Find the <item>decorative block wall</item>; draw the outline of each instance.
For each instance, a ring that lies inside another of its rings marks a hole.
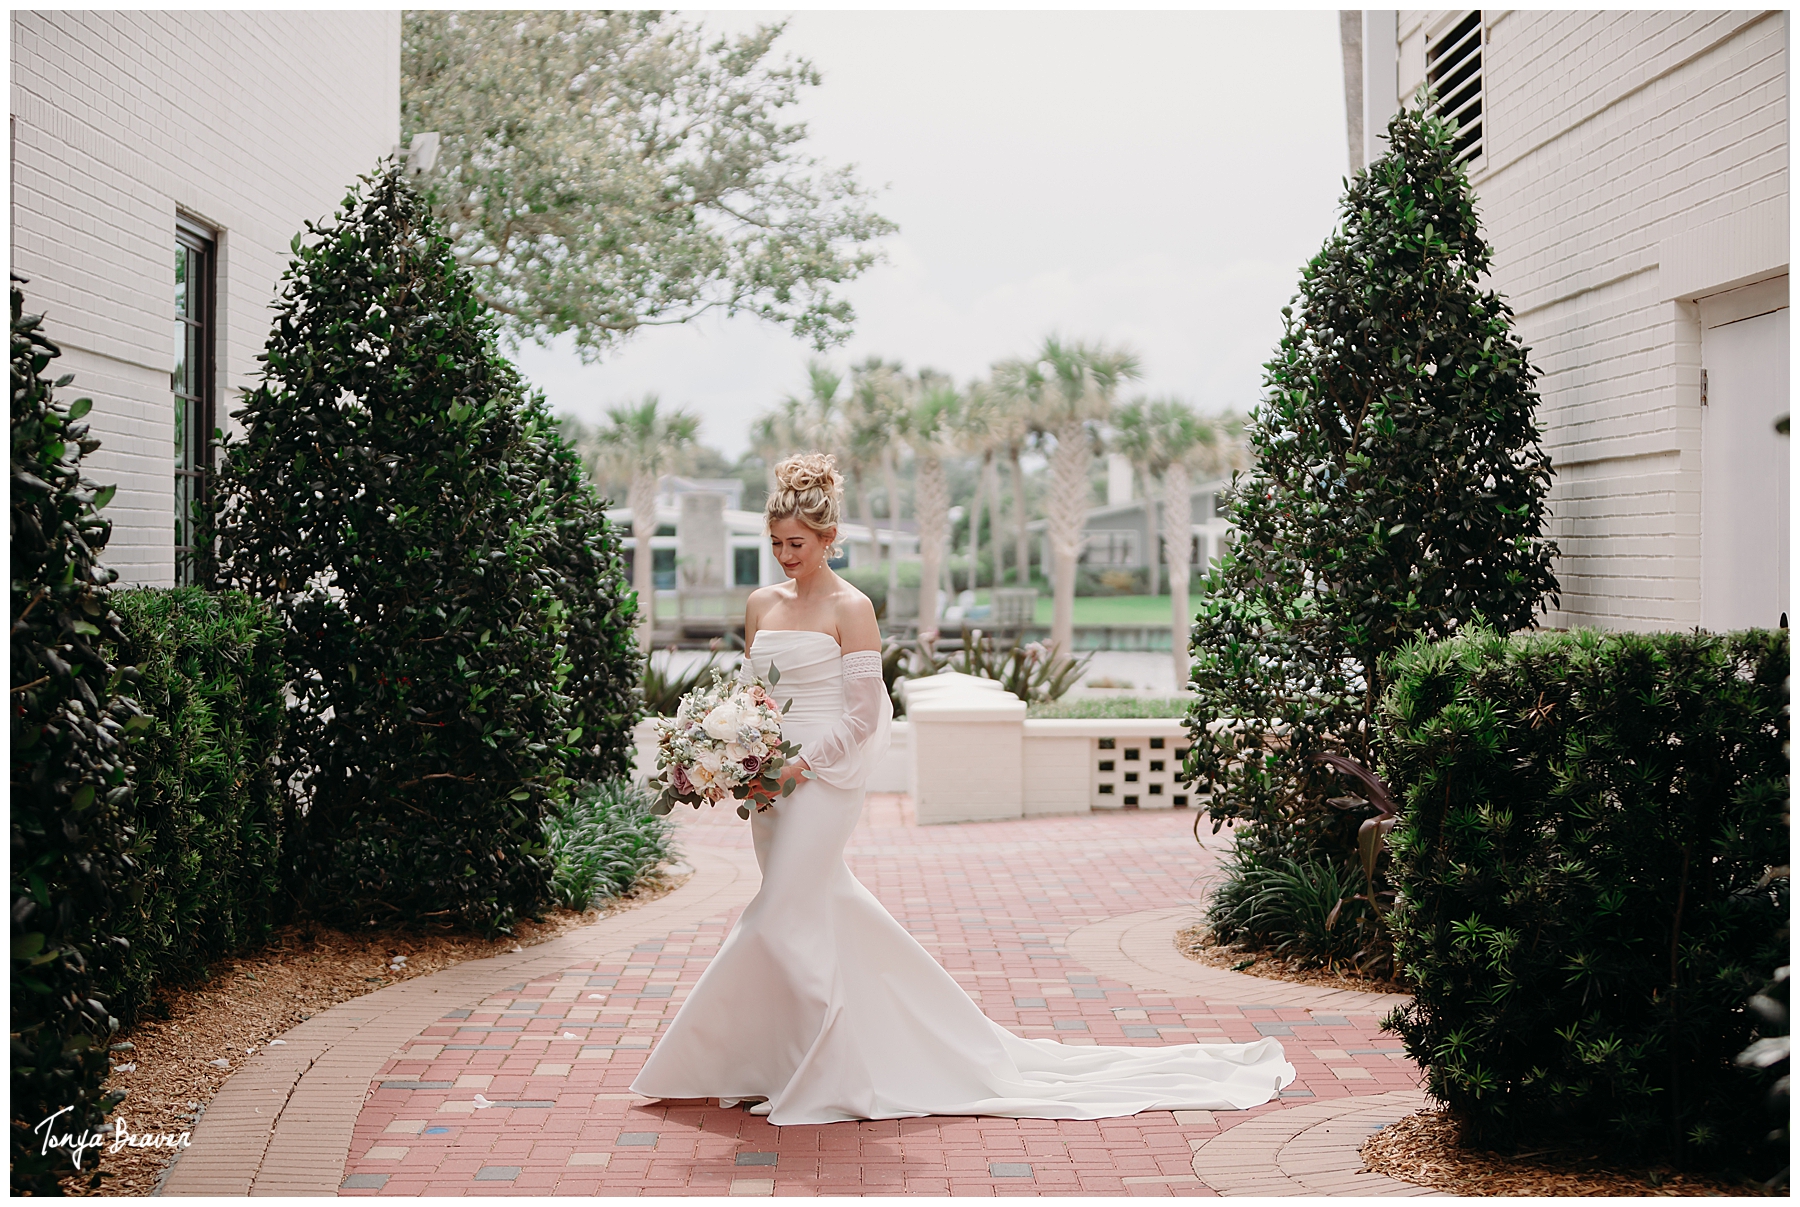
[[[1190,807],[1194,794],[1176,778],[1189,745],[1185,736],[1158,735],[1142,737],[1095,737],[1091,745],[1091,807],[1097,809],[1149,809]]]

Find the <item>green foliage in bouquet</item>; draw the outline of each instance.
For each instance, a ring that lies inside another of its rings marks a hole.
[[[122,590],[112,597],[121,621],[120,659],[137,667],[136,699],[155,718],[134,746],[137,786],[125,816],[137,835],[131,852],[139,871],[130,899],[115,915],[115,930],[131,944],[103,983],[115,1013],[129,1026],[157,983],[179,983],[203,975],[207,962],[265,940],[290,906],[279,876],[289,812],[274,770],[285,720],[282,628],[264,601],[238,592],[184,588]]]
[[[1732,1061],[1763,1030],[1745,1005],[1785,959],[1788,892],[1787,632],[1625,634],[1585,631],[1504,635],[1473,626],[1453,640],[1413,645],[1396,657],[1383,713],[1387,773],[1405,788],[1401,823],[1389,840],[1399,900],[1392,920],[1397,956],[1413,988],[1413,1000],[1386,1021],[1427,1074],[1429,1091],[1460,1116],[1467,1136],[1484,1145],[1546,1136],[1591,1138],[1632,1156],[1659,1153],[1683,1163],[1747,1166],[1765,1159],[1763,1101],[1774,1071]]]
[[[622,777],[598,783],[583,783],[549,819],[548,842],[555,869],[553,882],[556,899],[567,908],[584,912],[597,901],[623,895],[673,853],[674,823],[652,809],[653,799],[647,790]]]
[[[84,421],[91,399],[60,402],[54,393],[73,379],[45,372],[61,350],[42,332],[42,316],[25,314],[23,294],[15,283],[11,290],[11,898],[11,1183],[14,1194],[57,1194],[59,1173],[73,1172],[66,1150],[44,1147],[39,1123],[62,1110],[50,1128],[77,1136],[97,1127],[123,1092],[101,1093],[108,1068],[107,1040],[119,1025],[98,985],[123,955],[128,941],[111,928],[114,916],[139,888],[125,813],[134,791],[127,737],[149,722],[124,690],[136,671],[115,666],[108,647],[121,636],[109,589],[117,573],[99,563],[112,527],[99,513],[116,493],[82,477],[82,459],[100,446]]]
[[[593,523],[593,501],[572,488],[563,451],[511,365],[496,352],[493,325],[425,205],[391,162],[350,190],[336,218],[295,237],[265,355],[265,378],[237,413],[245,436],[224,446],[216,520],[217,580],[268,600],[282,621],[294,704],[279,770],[298,803],[289,882],[313,916],[344,927],[415,922],[499,932],[548,901],[551,869],[544,840],[544,811],[567,795],[571,762],[605,766],[605,754],[581,753],[582,739],[630,724],[620,684],[636,677],[634,664],[595,671],[595,663],[623,653],[621,585],[603,579],[616,571],[616,546]],[[599,601],[599,629],[569,642],[571,613]],[[585,673],[587,700],[569,696]]]
[[[1526,626],[1559,588],[1551,569],[1555,546],[1541,537],[1552,470],[1536,425],[1534,375],[1503,299],[1480,283],[1490,266],[1464,167],[1454,160],[1455,126],[1414,108],[1397,114],[1388,126],[1390,151],[1355,176],[1341,205],[1341,225],[1307,266],[1247,434],[1257,464],[1221,497],[1236,531],[1232,549],[1205,578],[1192,631],[1193,738],[1183,777],[1211,795],[1211,817],[1252,819],[1239,838],[1266,854],[1265,866],[1322,858],[1355,865],[1359,830],[1391,825],[1364,774],[1376,761],[1375,712],[1387,680],[1382,660],[1417,636],[1443,637],[1479,617],[1507,632]]]

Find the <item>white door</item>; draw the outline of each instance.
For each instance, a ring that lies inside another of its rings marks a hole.
[[[1788,311],[1783,280],[1782,308],[1743,318],[1731,317],[1750,306],[1702,307],[1702,363],[1707,375],[1701,434],[1702,495],[1701,499],[1702,627],[1714,631],[1776,627],[1789,609],[1789,438],[1775,427],[1788,412]],[[1730,320],[1706,327],[1707,317]]]

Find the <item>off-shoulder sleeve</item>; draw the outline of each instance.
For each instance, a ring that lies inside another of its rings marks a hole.
[[[824,737],[802,747],[801,756],[823,782],[835,788],[852,789],[861,787],[889,746],[893,707],[883,680],[880,655],[874,651],[854,651],[842,657],[845,714]]]

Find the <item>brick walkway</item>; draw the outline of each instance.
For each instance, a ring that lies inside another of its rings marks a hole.
[[[1423,1105],[1415,1070],[1377,1025],[1396,998],[1296,986],[1209,969],[1175,953],[1171,936],[1195,916],[1221,845],[1196,846],[1186,812],[1141,812],[919,828],[909,824],[904,797],[873,797],[847,852],[853,871],[999,1022],[1026,1036],[1053,1036],[1066,1043],[1244,1042],[1279,1034],[1299,1077],[1276,1101],[1246,1112],[1156,1112],[1099,1121],[936,1118],[780,1128],[716,1101],[647,1102],[628,1089],[648,1050],[758,884],[747,828],[731,814],[684,814],[683,848],[697,873],[684,888],[652,904],[514,954],[466,963],[343,1003],[296,1028],[227,1082],[164,1184],[163,1193],[538,1194],[1420,1195],[1423,1189],[1362,1172],[1355,1150],[1370,1131]]]

